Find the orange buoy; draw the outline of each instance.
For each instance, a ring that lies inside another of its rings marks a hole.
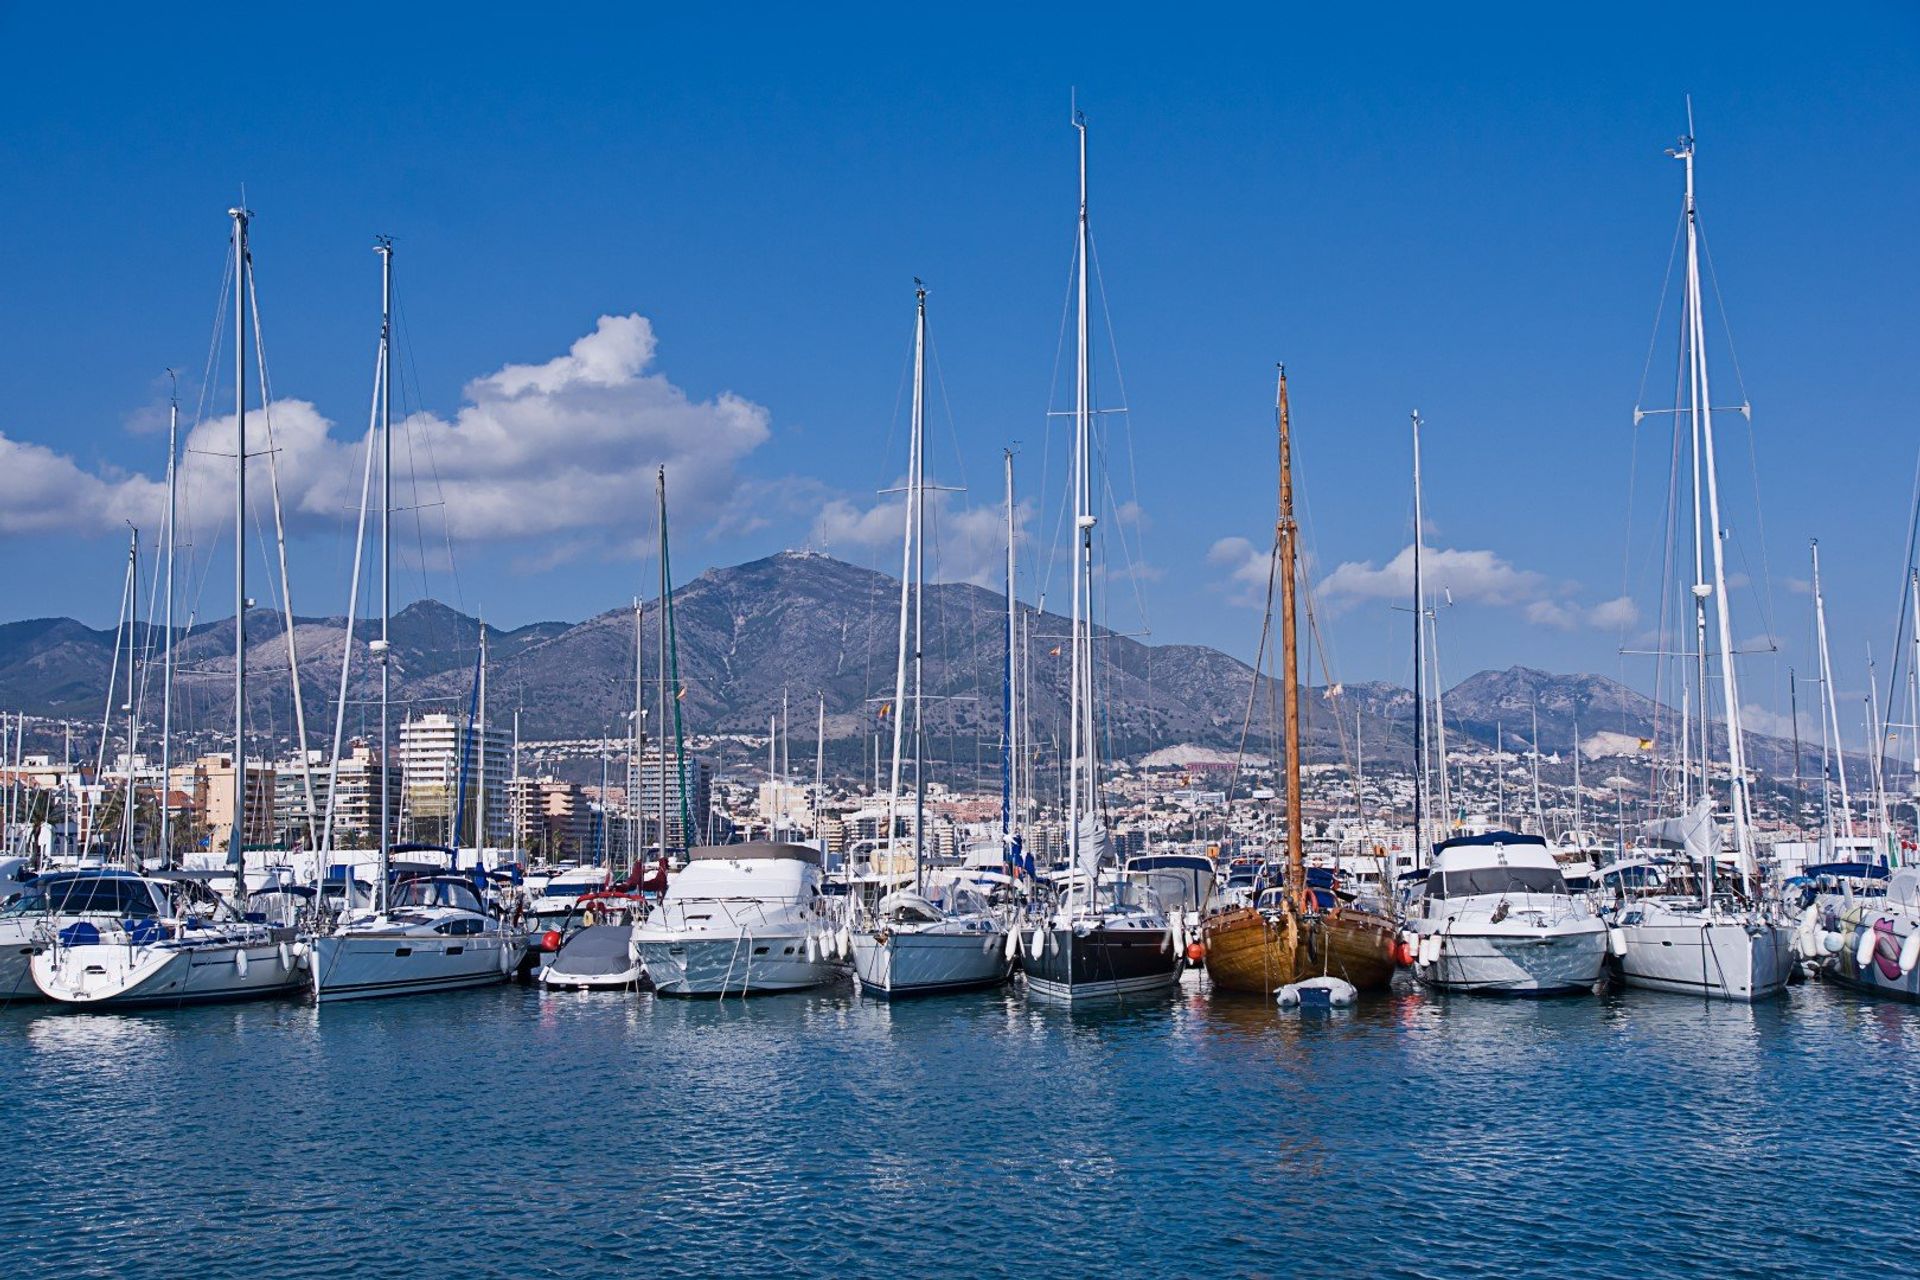
[[[1398,966],[1403,968],[1412,967],[1416,958],[1413,948],[1404,940],[1397,943],[1395,947],[1395,960]]]
[[[1206,950],[1204,943],[1197,940],[1189,943],[1186,949],[1186,957],[1189,963],[1198,964],[1202,962],[1205,956]]]
[[[548,952],[557,952],[560,948],[562,940],[559,932],[555,930],[547,930],[542,937],[541,944],[542,950]]]

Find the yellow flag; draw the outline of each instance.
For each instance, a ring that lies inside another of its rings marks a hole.
[[[1638,738],[1638,748],[1643,751],[1650,751],[1654,749],[1655,743],[1653,738]]]

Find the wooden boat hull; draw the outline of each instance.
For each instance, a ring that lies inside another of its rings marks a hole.
[[[1362,991],[1385,990],[1394,973],[1395,931],[1386,919],[1349,911],[1302,918],[1287,913],[1270,919],[1255,909],[1243,907],[1210,918],[1203,926],[1207,970],[1214,986],[1222,991],[1271,995],[1283,985],[1325,975],[1343,978]]]

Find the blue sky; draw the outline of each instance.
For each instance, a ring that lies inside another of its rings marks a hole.
[[[1341,677],[1407,680],[1406,627],[1379,572],[1409,541],[1407,412],[1426,415],[1430,545],[1457,554],[1445,649],[1450,674],[1520,663],[1650,680],[1645,660],[1620,657],[1623,593],[1652,616],[1649,510],[1628,519],[1629,466],[1643,504],[1662,445],[1631,427],[1679,208],[1680,167],[1663,156],[1695,101],[1703,218],[1743,377],[1716,346],[1716,400],[1751,399],[1759,513],[1745,427],[1728,423],[1730,529],[1755,582],[1734,603],[1743,635],[1762,631],[1767,597],[1782,654],[1750,666],[1754,700],[1783,709],[1785,665],[1808,665],[1805,539],[1820,536],[1842,686],[1892,634],[1914,467],[1920,9],[1890,2],[1847,7],[1608,5],[1549,17],[1536,6],[1102,10],[740,9],[712,15],[414,7],[116,12],[110,19],[0,6],[4,278],[0,326],[13,374],[0,409],[0,531],[20,568],[6,614],[113,621],[125,515],[147,509],[163,457],[164,367],[182,368],[185,408],[225,412],[230,384],[202,387],[231,205],[245,183],[276,398],[295,493],[295,598],[303,613],[343,608],[352,448],[365,424],[378,299],[373,234],[397,237],[408,409],[424,411],[417,443],[444,447],[459,580],[436,571],[432,589],[502,623],[583,616],[648,590],[649,465],[665,456],[676,476],[676,568],[683,574],[805,544],[872,563],[895,562],[893,515],[870,510],[904,467],[899,408],[916,274],[928,280],[939,364],[933,456],[938,479],[971,487],[941,517],[948,574],[988,571],[1002,446],[1019,441],[1033,594],[1044,575],[1064,479],[1056,355],[1070,263],[1074,181],[1070,89],[1091,117],[1094,232],[1129,410],[1132,473],[1115,468],[1115,498],[1139,504],[1135,574],[1155,638],[1250,650],[1257,622],[1234,578],[1241,538],[1264,548],[1272,516],[1271,369],[1289,364],[1315,563]],[[1653,358],[1648,403],[1671,403],[1670,342]],[[227,611],[216,559],[200,608]],[[213,544],[222,495],[205,491],[205,543]],[[1133,626],[1131,585],[1116,593],[1115,624]]]

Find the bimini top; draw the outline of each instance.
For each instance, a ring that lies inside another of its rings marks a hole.
[[[1483,834],[1453,837],[1439,842],[1434,846],[1436,852],[1454,847],[1477,846],[1505,846],[1530,844],[1545,847],[1547,843],[1542,836],[1505,831],[1491,831]]]
[[[820,865],[822,860],[820,851],[809,846],[765,841],[756,841],[735,845],[694,847],[688,853],[688,861],[713,860],[791,860]]]

